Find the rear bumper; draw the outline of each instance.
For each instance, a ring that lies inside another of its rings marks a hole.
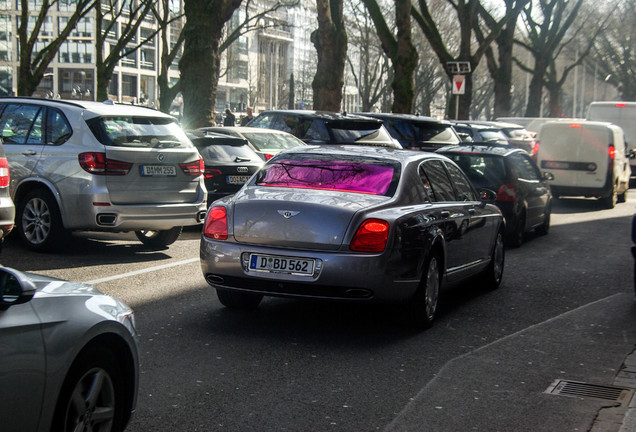
[[[178,226],[190,226],[202,223],[206,210],[206,202],[198,204],[144,205],[124,206],[120,205],[104,206],[94,206],[92,219],[95,228],[102,230],[126,231],[143,229],[154,230],[168,229]]]
[[[559,186],[550,184],[551,191],[553,196],[576,196],[599,197],[606,197],[610,195],[612,189],[610,185],[606,185],[600,188],[567,186]]]
[[[358,301],[401,301],[409,299],[415,292],[419,283],[419,279],[400,279],[390,271],[395,265],[387,252],[379,255],[348,252],[318,252],[243,245],[230,242],[216,241],[203,237],[201,242],[200,251],[202,272],[207,281],[212,287],[257,293],[272,296]],[[281,273],[252,271],[243,267],[242,257],[252,253],[315,259],[317,269],[313,275],[304,276]]]

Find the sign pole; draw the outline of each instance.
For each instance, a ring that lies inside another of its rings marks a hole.
[[[460,119],[458,119],[459,103],[459,94],[457,94],[456,97],[456,102],[455,119],[456,121]]]

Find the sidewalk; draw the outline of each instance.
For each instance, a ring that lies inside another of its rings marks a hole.
[[[450,361],[438,373],[403,410],[385,430],[392,431],[514,431],[557,431],[632,432],[636,430],[636,400],[629,389],[623,395],[630,398],[622,403],[605,399],[545,393],[552,384],[560,380],[599,386],[610,386],[636,388],[636,305],[633,294],[621,293],[586,305],[493,342]]]

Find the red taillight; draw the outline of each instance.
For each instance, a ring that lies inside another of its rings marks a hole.
[[[501,185],[497,193],[497,201],[502,202],[515,202],[515,193],[514,184],[509,183]]]
[[[617,102],[616,107],[622,108],[626,107],[626,103],[618,103]]]
[[[0,158],[0,187],[8,187],[10,182],[10,175],[8,161],[5,157],[1,157],[3,158]]]
[[[572,123],[574,124],[570,124],[569,127],[572,128],[581,128],[581,124],[577,123]]]
[[[212,178],[217,176],[222,175],[222,171],[217,169],[209,168],[205,168],[204,173],[204,177],[207,178]]]
[[[107,158],[105,153],[93,152],[86,153],[80,153],[78,156],[80,166],[86,171],[95,175],[127,175],[134,164],[126,162],[109,159]]]
[[[270,158],[274,157],[274,154],[264,154],[264,155],[266,159],[267,160],[272,159]]]
[[[197,161],[179,164],[184,173],[187,175],[196,177],[204,174],[204,164],[203,160],[200,156]]]
[[[385,221],[377,219],[368,219],[361,224],[350,244],[350,249],[353,251],[366,252],[380,252],[385,249],[389,232],[389,223]]]
[[[217,206],[210,209],[205,222],[204,233],[205,237],[216,239],[228,239],[227,213],[225,207]]]
[[[611,161],[615,159],[615,148],[612,144],[611,146],[610,144],[608,152]]]
[[[533,147],[532,152],[532,157],[535,161],[536,163],[538,152],[539,152],[540,144],[539,140],[536,140]]]

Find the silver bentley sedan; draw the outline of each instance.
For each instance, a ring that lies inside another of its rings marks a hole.
[[[489,190],[476,191],[461,170],[449,158],[433,153],[360,146],[308,146],[289,150],[274,157],[233,196],[220,199],[212,204],[206,217],[200,249],[202,271],[207,282],[216,289],[220,303],[231,308],[255,308],[265,296],[278,296],[364,302],[373,301],[403,302],[409,323],[420,328],[428,328],[436,317],[441,288],[472,279],[476,286],[497,287],[502,280],[504,264],[504,221],[498,208],[493,204],[495,193]]]

